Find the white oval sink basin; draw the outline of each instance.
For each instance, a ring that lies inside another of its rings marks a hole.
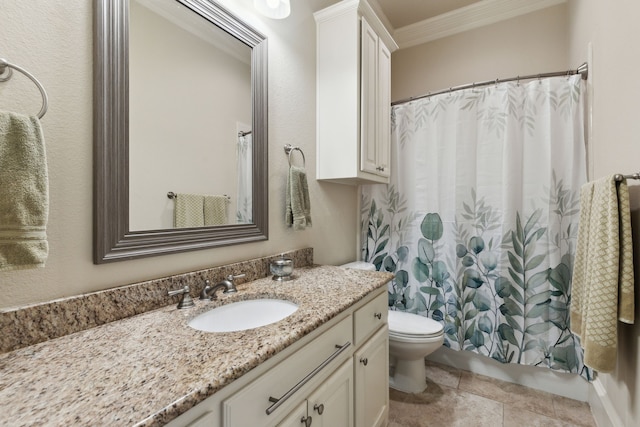
[[[298,309],[298,305],[289,301],[277,299],[255,299],[253,300],[246,300],[219,306],[199,315],[188,322],[189,326],[195,329],[206,332],[230,332],[251,329],[277,322],[287,317],[293,313]]]

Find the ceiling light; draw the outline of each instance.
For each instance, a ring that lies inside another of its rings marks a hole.
[[[254,0],[254,6],[257,11],[263,15],[275,19],[282,19],[287,17],[290,13],[290,0]]]

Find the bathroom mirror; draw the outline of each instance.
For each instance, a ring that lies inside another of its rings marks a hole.
[[[94,75],[94,263],[100,263],[263,240],[268,238],[267,107],[267,42],[265,37],[210,0],[95,0]],[[226,195],[231,205],[224,225],[175,228],[172,222],[175,199],[168,199],[169,192]],[[158,55],[151,57],[156,40],[160,54],[167,51],[167,40],[161,39],[171,25],[178,27],[170,40],[184,39],[187,45],[174,47],[174,52],[197,53],[190,57],[171,54],[163,59],[162,72],[158,71]],[[252,142],[251,152],[242,165],[236,155],[237,145]],[[248,195],[250,209],[240,216],[241,186]],[[181,99],[177,96],[188,90],[206,95]],[[217,71],[212,66],[222,64],[233,71]],[[236,102],[232,99],[236,94],[247,102]],[[140,16],[152,8],[150,14],[140,22]],[[159,27],[160,34],[153,35],[153,27]],[[239,76],[245,76],[248,81],[241,83]],[[141,31],[133,25],[143,25],[145,30]],[[225,121],[217,120],[226,114]]]

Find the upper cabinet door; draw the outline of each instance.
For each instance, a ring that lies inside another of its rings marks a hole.
[[[376,156],[377,168],[376,172],[380,175],[386,177],[390,177],[390,142],[391,130],[390,126],[391,116],[391,89],[390,85],[391,73],[391,53],[384,43],[378,41],[377,62],[377,76],[378,74],[377,85],[377,118],[376,122],[377,126],[377,149]]]
[[[377,61],[378,55],[378,36],[363,17],[361,20],[361,111],[361,170],[370,173],[377,174],[379,166],[377,157],[378,133],[377,116],[379,115],[377,106],[378,96],[378,65]]]

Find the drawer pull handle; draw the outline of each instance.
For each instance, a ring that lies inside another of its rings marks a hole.
[[[367,366],[368,362],[368,359],[364,357],[360,359],[360,362],[365,366]]]
[[[382,316],[382,313],[374,313],[374,317],[378,319],[379,320],[381,320]]]
[[[322,404],[318,405],[317,403],[313,408],[317,411],[319,415],[323,415],[322,414],[324,410],[324,405]]]
[[[266,409],[266,414],[269,415],[272,413],[310,380],[332,361],[336,358],[350,346],[352,342],[347,342],[343,345],[336,345],[337,350],[333,353],[324,361],[308,374],[288,391],[280,398],[269,397],[269,402],[274,403]]]
[[[305,426],[306,427],[310,427],[312,424],[312,417],[310,416],[306,416],[308,417],[302,417],[301,420],[301,424],[302,422]]]

